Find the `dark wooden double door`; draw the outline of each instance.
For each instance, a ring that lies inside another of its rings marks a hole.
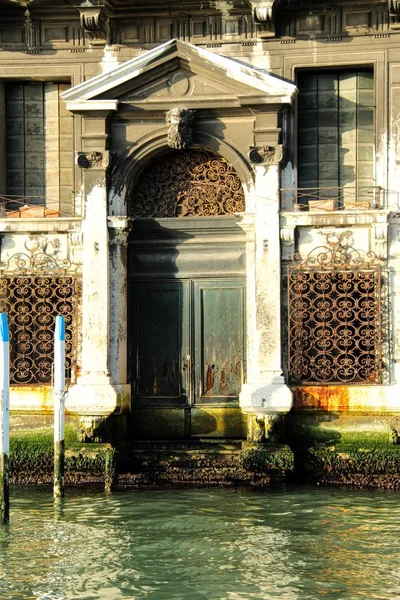
[[[130,334],[130,366],[134,406],[184,406],[198,404],[237,404],[245,372],[244,329],[245,299],[245,281],[243,277],[225,278],[201,278],[131,280],[129,294]]]

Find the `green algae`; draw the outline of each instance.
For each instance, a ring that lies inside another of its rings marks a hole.
[[[245,470],[252,472],[266,473],[272,476],[279,474],[286,477],[292,473],[294,468],[294,456],[292,451],[289,446],[283,445],[253,444],[245,443],[240,457],[241,465]]]
[[[349,485],[361,487],[400,488],[400,446],[389,447],[381,445],[350,445],[340,444],[333,447],[314,447],[306,449],[302,454],[303,462],[303,476],[307,481],[315,483]]]
[[[54,446],[53,431],[49,429],[45,429],[38,431],[12,431],[10,437],[10,482],[15,483],[52,483],[54,468]],[[76,429],[66,427],[65,434],[65,483],[78,483],[84,480],[100,480],[104,479],[105,457],[106,450],[111,447],[107,444],[83,444],[78,442]]]

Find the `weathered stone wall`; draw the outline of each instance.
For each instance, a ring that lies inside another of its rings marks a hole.
[[[77,86],[102,73],[111,79],[115,68],[174,37],[208,49],[213,55],[234,58],[230,75],[235,94],[210,75],[217,66],[204,62],[188,88],[183,78],[174,79],[168,69],[137,79],[141,85],[131,87],[121,79],[114,90],[113,106],[100,103],[111,99],[98,88],[97,105],[90,112],[85,94],[74,108],[74,152],[70,159],[74,175],[73,217],[64,219],[1,219],[2,241],[1,260],[22,249],[31,235],[37,236],[55,257],[67,256],[77,264],[83,279],[81,375],[70,394],[68,410],[93,419],[130,411],[130,386],[127,380],[126,247],[130,223],[126,216],[126,188],[114,189],[110,168],[115,160],[129,159],[127,178],[133,180],[145,163],[167,147],[167,128],[164,102],[187,107],[199,99],[193,132],[195,143],[220,153],[235,166],[245,190],[247,211],[238,221],[246,234],[247,290],[247,378],[241,397],[242,410],[254,413],[290,409],[292,399],[281,373],[286,360],[285,337],[281,337],[282,308],[285,298],[281,290],[282,274],[295,251],[305,254],[319,244],[324,235],[350,232],[355,247],[376,253],[388,269],[391,342],[387,356],[388,380],[381,386],[327,386],[293,389],[295,414],[369,413],[395,415],[400,408],[399,384],[400,260],[398,125],[400,112],[398,88],[400,83],[399,16],[393,7],[389,15],[388,2],[363,2],[313,3],[311,11],[300,2],[270,2],[270,10],[256,12],[254,1],[225,2],[187,3],[187,14],[174,2],[167,16],[161,2],[137,3],[128,9],[117,2],[111,12],[100,2],[92,16],[83,5],[75,8],[56,2],[25,9],[11,2],[0,9],[0,64],[3,80],[62,82]],[[295,194],[298,173],[296,106],[281,98],[274,106],[241,103],[248,92],[243,80],[245,69],[238,60],[295,83],[298,69],[367,67],[373,69],[375,95],[376,185],[382,188],[380,208],[310,212],[297,211]],[[211,436],[245,436],[244,414],[217,416],[211,428],[209,412],[199,410],[192,421],[206,423],[199,431]],[[13,411],[51,411],[49,390],[27,389],[12,393]],[[271,164],[255,164],[248,158],[251,146],[259,150],[265,146],[284,147],[284,155],[274,154]],[[138,415],[133,435],[151,431],[148,415]],[[5,150],[0,151],[0,187],[5,183]],[[0,117],[4,108],[4,96],[0,88]],[[176,430],[184,431],[182,412]],[[290,192],[279,195],[279,187],[288,188]],[[175,418],[167,422],[175,432]],[[219,101],[210,105],[212,92]],[[0,128],[0,141],[6,135]]]

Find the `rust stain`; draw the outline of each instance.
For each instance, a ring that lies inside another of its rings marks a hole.
[[[206,363],[206,393],[207,393],[211,390],[212,390],[214,383],[214,379],[212,367],[209,363]]]
[[[306,410],[308,409],[326,411],[348,411],[350,407],[349,394],[349,388],[346,386],[312,386],[293,389],[293,393],[294,407],[298,409]],[[357,409],[358,407],[352,405],[352,409]]]
[[[220,377],[220,387],[221,391],[224,391],[227,387],[227,385],[225,377],[225,371],[226,370],[222,369]]]
[[[157,376],[155,376],[153,384],[153,395],[158,395],[159,393],[158,383]]]
[[[53,413],[53,405],[54,401],[51,388],[50,386],[42,385],[27,385],[22,387],[16,386],[11,386],[10,391],[13,396],[13,401],[17,406],[20,402],[25,403],[25,398],[29,398],[30,402],[33,399],[43,414],[49,414]],[[68,409],[65,414],[69,414]]]

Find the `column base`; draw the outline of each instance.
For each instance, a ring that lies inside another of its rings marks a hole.
[[[131,388],[130,384],[113,384],[109,383],[109,377],[104,377],[105,381],[101,384],[97,378],[97,383],[81,378],[76,385],[72,386],[68,391],[68,396],[66,400],[66,410],[70,413],[74,413],[83,416],[106,416],[115,413],[123,413],[130,412],[131,408]]]
[[[241,392],[239,396],[240,406],[243,412],[247,414],[264,415],[282,413],[280,414],[289,412],[292,406],[292,393],[287,385],[284,383],[283,378],[275,378],[271,382],[250,383],[244,384]]]

